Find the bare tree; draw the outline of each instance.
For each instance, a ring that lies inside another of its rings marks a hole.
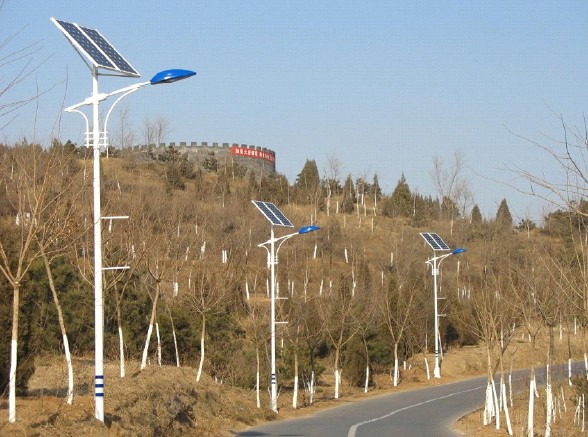
[[[37,42],[14,48],[13,47],[18,38],[23,32],[24,28],[10,34],[0,41],[0,71],[12,71],[8,76],[3,74],[0,80],[0,131],[7,127],[17,116],[16,112],[25,105],[34,101],[39,97],[40,93],[36,93],[28,98],[20,98],[12,99],[9,94],[13,89],[31,77],[43,62],[35,63],[35,56],[41,48]],[[4,0],[0,0],[0,15],[4,5]]]
[[[199,317],[201,322],[200,343],[200,359],[196,379],[198,383],[201,379],[205,356],[205,342],[207,317],[216,312],[222,311],[221,303],[225,301],[226,294],[231,288],[231,284],[232,270],[230,265],[223,266],[221,270],[214,269],[212,265],[204,261],[198,261],[193,264],[191,272],[192,281],[193,285],[189,291],[189,296],[188,301],[190,306]]]
[[[520,192],[543,200],[556,209],[560,209],[564,211],[573,211],[584,216],[588,216],[588,211],[582,208],[582,201],[588,198],[588,124],[585,118],[582,130],[568,125],[561,115],[557,115],[563,134],[563,139],[559,140],[551,138],[545,138],[545,143],[513,134],[528,142],[540,152],[544,153],[552,162],[554,171],[546,172],[547,171],[536,172],[519,167],[508,170],[520,179],[525,182],[525,186],[505,183]]]
[[[331,215],[330,214],[330,210],[331,202],[332,197],[338,195],[338,191],[340,183],[340,175],[342,167],[340,162],[337,157],[333,154],[329,154],[327,158],[328,164],[327,162],[328,167],[326,177],[326,183],[327,201],[326,208],[327,216]],[[338,211],[338,200],[337,203],[337,213]]]
[[[57,312],[59,327],[61,332],[64,352],[68,374],[67,404],[73,404],[74,388],[73,368],[69,344],[63,313],[54,279],[51,261],[66,254],[74,247],[75,240],[81,236],[83,232],[78,225],[77,216],[79,212],[77,208],[79,195],[83,192],[83,184],[78,183],[76,176],[80,168],[76,165],[73,153],[67,151],[54,141],[53,151],[62,162],[61,173],[51,188],[51,193],[58,192],[66,195],[62,200],[52,206],[50,214],[42,217],[52,231],[48,232],[35,233],[35,238],[47,275],[50,288]]]
[[[241,322],[252,341],[254,346],[256,359],[256,404],[257,408],[261,408],[260,389],[260,374],[261,362],[260,347],[269,337],[266,327],[268,326],[267,320],[264,319],[263,314],[268,312],[262,312],[260,302],[256,295],[247,300],[246,307],[248,313],[248,317],[244,319],[241,319]]]
[[[168,133],[170,128],[168,120],[161,116],[159,116],[154,119],[147,117],[145,118],[143,128],[143,135],[147,145],[155,144],[157,146],[164,141]]]
[[[433,168],[430,173],[430,175],[437,190],[439,199],[440,207],[445,200],[449,200],[454,204],[450,206],[449,217],[451,224],[451,234],[453,233],[454,211],[454,205],[461,215],[465,216],[466,211],[469,210],[472,204],[472,195],[468,180],[464,174],[465,168],[465,157],[462,151],[458,149],[453,154],[451,163],[448,166],[442,157],[436,156],[433,159]]]
[[[160,144],[155,144],[156,139],[154,122],[148,117],[146,117],[143,124],[142,133],[143,139],[147,147],[154,145],[158,146]]]
[[[41,256],[41,248],[36,241],[49,241],[56,219],[55,212],[59,210],[57,206],[68,191],[51,191],[55,176],[61,174],[63,167],[56,148],[46,152],[36,145],[19,145],[12,148],[4,148],[1,162],[0,183],[15,220],[15,232],[0,237],[0,270],[12,287],[13,292],[10,372],[9,377],[9,422],[16,421],[16,398],[17,345],[19,326],[20,292],[22,283],[33,262]]]
[[[123,105],[118,112],[118,119],[117,117],[118,124],[117,128],[114,133],[113,137],[115,141],[119,148],[123,149],[128,148],[133,146],[135,141],[135,135],[132,128],[130,124],[130,110],[128,104],[123,104]],[[107,152],[108,154],[108,147]]]
[[[345,275],[341,275],[335,290],[332,294],[318,299],[320,314],[323,324],[323,331],[329,340],[334,350],[334,355],[333,359],[335,378],[335,399],[339,399],[339,391],[342,375],[342,355],[344,348],[352,339],[358,331],[358,327],[354,322],[355,319],[354,314],[357,309],[358,301],[353,295],[353,289],[352,278]]]
[[[514,334],[513,328],[514,318],[511,309],[512,305],[504,294],[509,292],[508,281],[508,275],[503,270],[504,260],[508,258],[507,248],[498,244],[497,241],[490,241],[484,251],[485,255],[484,263],[481,274],[476,277],[470,277],[471,285],[475,286],[476,290],[472,298],[461,304],[465,306],[459,311],[465,319],[473,334],[484,343],[486,350],[487,385],[483,418],[483,424],[488,426],[495,419],[496,429],[500,429],[500,414],[501,406],[504,411],[508,434],[512,435],[512,429],[506,396],[506,389],[504,363],[504,355]],[[497,394],[494,378],[496,369],[500,370],[499,392]]]
[[[398,346],[403,339],[406,331],[413,318],[414,314],[417,290],[419,285],[409,266],[404,266],[400,267],[396,262],[388,276],[388,282],[383,285],[380,305],[378,305],[381,311],[381,319],[386,327],[393,343],[394,359],[394,369],[393,384],[395,388],[399,382],[399,365]]]
[[[374,294],[375,287],[369,287],[365,292],[360,294],[359,297],[362,301],[362,311],[359,311],[354,314],[356,324],[358,328],[358,334],[361,338],[366,364],[364,386],[364,392],[367,393],[369,389],[371,363],[370,358],[370,349],[368,346],[368,338],[378,326],[378,319],[377,315],[379,302]]]

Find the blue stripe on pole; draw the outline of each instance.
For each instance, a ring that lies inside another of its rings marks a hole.
[[[103,392],[101,393],[97,393],[99,392],[95,393],[95,396],[98,397],[104,397],[104,393]]]
[[[103,383],[101,384],[98,383],[94,385],[96,386],[94,387],[99,388],[104,388],[104,384]]]

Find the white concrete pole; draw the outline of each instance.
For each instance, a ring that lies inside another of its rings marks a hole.
[[[435,338],[434,349],[435,358],[434,377],[436,378],[440,378],[441,374],[439,362],[439,345],[438,310],[438,291],[437,278],[439,271],[437,264],[437,257],[434,257],[433,260],[432,272],[434,281],[434,335],[435,333],[434,340]]]
[[[92,104],[93,114],[93,132],[92,136],[93,146],[93,192],[94,248],[94,281],[95,303],[95,418],[104,423],[104,374],[103,351],[103,293],[102,270],[101,214],[100,179],[100,137],[98,86],[98,73],[96,67],[93,70],[93,100]]]
[[[271,324],[270,328],[271,332],[271,392],[270,407],[274,412],[278,412],[277,393],[276,359],[276,340],[275,317],[275,308],[276,276],[275,268],[277,261],[275,250],[274,225],[271,226],[270,245],[270,260],[271,282]]]

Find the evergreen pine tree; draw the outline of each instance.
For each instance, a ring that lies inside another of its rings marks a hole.
[[[411,215],[413,202],[412,195],[409,186],[403,173],[402,174],[400,180],[399,180],[395,189],[391,196],[391,205],[393,212],[392,216],[408,217]]]
[[[343,189],[343,198],[341,204],[341,212],[346,213],[350,213],[354,211],[354,205],[356,202],[356,196],[352,179],[350,174],[348,175],[344,184]]]
[[[315,204],[320,203],[319,200],[321,196],[321,182],[317,166],[315,160],[309,160],[307,159],[302,170],[298,175],[295,184],[297,195],[297,200],[302,203],[307,204]]]
[[[513,219],[508,206],[506,199],[503,199],[500,204],[496,214],[496,223],[500,226],[504,226],[502,227],[508,228],[512,227],[513,223]]]
[[[475,204],[471,212],[471,224],[476,224],[474,225],[482,224],[483,220],[480,209],[479,208],[477,204]]]

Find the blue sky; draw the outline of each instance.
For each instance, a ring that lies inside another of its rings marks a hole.
[[[450,158],[458,148],[465,156],[474,199],[486,217],[493,217],[501,200],[506,197],[514,217],[540,217],[545,205],[492,180],[507,182],[514,178],[506,167],[519,167],[536,173],[555,174],[554,162],[518,136],[553,145],[547,138],[564,139],[558,115],[581,130],[588,97],[588,25],[588,2],[576,1],[279,1],[101,1],[6,0],[0,12],[0,42],[20,29],[20,33],[0,54],[38,41],[37,63],[42,62],[34,76],[0,98],[5,102],[35,95],[37,89],[45,92],[34,104],[20,109],[15,120],[0,133],[2,141],[15,141],[24,137],[46,142],[53,136],[82,143],[84,126],[77,114],[63,114],[61,108],[80,102],[91,94],[91,76],[87,68],[62,34],[50,21],[50,16],[99,30],[147,80],[156,72],[170,67],[194,69],[199,75],[184,82],[141,90],[125,99],[138,142],[145,117],[165,117],[171,125],[166,141],[201,141],[252,144],[276,150],[278,170],[293,182],[307,159],[315,159],[322,175],[327,173],[331,156],[341,164],[340,175],[365,176],[370,180],[376,172],[385,192],[392,192],[403,172],[412,190],[427,195],[437,195],[430,175],[434,155]],[[134,83],[136,79],[103,77],[99,91],[107,92]],[[6,80],[17,64],[0,69],[0,80]],[[116,129],[114,120],[108,130]]]

